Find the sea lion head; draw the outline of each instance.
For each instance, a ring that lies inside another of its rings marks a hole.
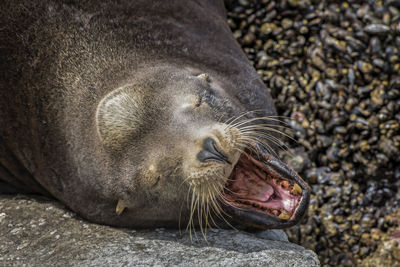
[[[265,116],[238,102],[225,83],[215,74],[189,68],[170,67],[150,67],[135,74],[134,79],[125,81],[102,98],[97,107],[96,119],[98,134],[107,156],[108,183],[103,186],[108,188],[108,194],[118,203],[116,211],[124,225],[141,226],[139,225],[170,226],[185,223],[191,226],[209,226],[221,220],[228,224],[233,221],[263,229],[289,227],[299,222],[305,212],[309,199],[309,187],[296,173],[272,155],[277,131],[274,117]]]

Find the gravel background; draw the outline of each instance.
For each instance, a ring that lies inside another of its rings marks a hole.
[[[359,1],[267,0],[253,1],[247,0],[235,1],[228,1],[228,20],[234,34],[273,96],[279,115],[284,116],[297,142],[285,142],[291,148],[289,152],[282,151],[281,155],[309,182],[313,190],[309,212],[302,225],[287,231],[290,239],[313,250],[318,254],[323,265],[332,266],[361,264],[370,266],[399,264],[400,252],[398,241],[400,237],[399,221],[400,129],[400,1]]]

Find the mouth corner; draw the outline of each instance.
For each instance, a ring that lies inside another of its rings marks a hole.
[[[246,150],[241,155],[234,167],[224,187],[222,204],[227,213],[235,220],[243,224],[262,229],[281,228],[287,228],[295,225],[300,222],[306,213],[310,197],[310,189],[306,182],[294,171],[284,163],[270,154],[264,153],[255,154],[250,151]]]

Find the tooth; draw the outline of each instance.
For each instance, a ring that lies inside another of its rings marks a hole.
[[[282,209],[280,215],[277,217],[283,220],[288,220],[290,217],[290,215],[286,210]]]
[[[292,190],[290,192],[291,194],[296,195],[301,195],[302,191],[301,187],[297,184],[295,183]]]
[[[119,217],[123,212],[126,207],[127,209],[127,207],[123,201],[121,200],[119,200],[116,207],[116,212]]]

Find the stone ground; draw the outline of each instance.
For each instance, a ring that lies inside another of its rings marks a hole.
[[[319,266],[317,255],[313,252],[295,244],[287,242],[287,238],[283,231],[277,230],[264,231],[256,234],[232,230],[208,230],[207,235],[207,242],[202,239],[201,233],[197,232],[198,238],[194,237],[191,242],[188,232],[180,233],[176,230],[159,229],[138,231],[126,229],[121,229],[89,223],[64,207],[60,203],[41,197],[2,195],[0,199],[0,266],[141,266],[278,266]]]

